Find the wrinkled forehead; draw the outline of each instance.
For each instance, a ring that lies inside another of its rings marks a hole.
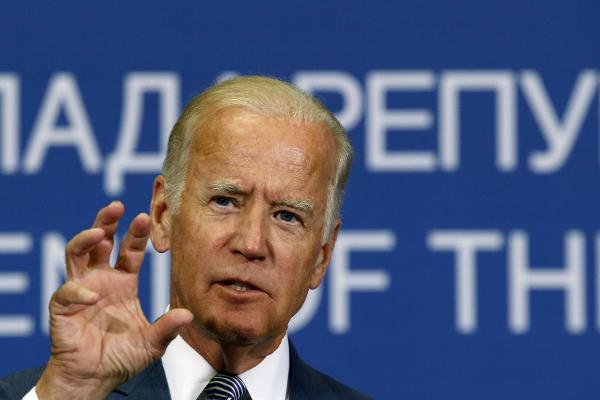
[[[234,154],[241,159],[250,159],[254,158],[258,161],[268,155],[270,161],[291,167],[304,168],[312,174],[325,174],[330,182],[335,174],[336,162],[336,143],[332,133],[324,123],[315,123],[299,122],[287,117],[279,116],[267,116],[240,107],[236,107],[218,111],[196,128],[191,148],[192,162],[214,154]]]

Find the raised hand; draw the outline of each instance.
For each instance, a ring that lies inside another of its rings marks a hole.
[[[138,277],[149,235],[151,222],[147,214],[140,214],[134,218],[121,244],[117,262],[113,269],[110,265],[109,259],[114,243],[114,235],[125,208],[120,202],[114,202],[99,211],[93,227],[78,234],[67,244],[66,253],[67,281],[53,296],[49,305],[50,315],[51,355],[46,369],[35,390],[41,400],[57,398],[84,399],[104,398],[114,387],[130,378],[162,355],[167,345],[177,333],[178,329],[192,320],[191,312],[183,309],[172,309],[153,324],[149,324],[142,311],[138,296]]]

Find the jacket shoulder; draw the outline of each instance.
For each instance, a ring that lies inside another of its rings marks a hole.
[[[144,399],[169,399],[170,397],[165,375],[160,359],[148,367],[125,383],[117,387],[108,395],[107,399],[122,399],[126,397],[132,400]],[[36,385],[44,371],[45,366],[37,368],[22,371],[10,375],[0,381],[0,400],[11,400],[20,399],[25,395]]]
[[[290,389],[290,400],[302,399],[303,398],[309,399],[336,400],[367,400],[371,398],[343,384],[331,377],[317,370],[310,366],[300,358],[293,344],[290,341],[290,372],[289,381]]]
[[[26,370],[14,373],[0,380],[0,400],[11,399],[20,399],[32,389],[36,385],[44,370],[43,366],[40,367]]]

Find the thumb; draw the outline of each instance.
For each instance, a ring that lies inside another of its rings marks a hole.
[[[150,328],[150,337],[151,345],[163,352],[169,343],[177,336],[179,329],[193,320],[193,315],[189,310],[181,308],[176,309],[172,309],[161,316]]]

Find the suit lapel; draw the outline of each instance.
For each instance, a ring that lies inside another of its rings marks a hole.
[[[162,364],[159,360],[131,379],[127,382],[117,387],[108,397],[109,400],[114,400],[127,398],[127,400],[144,400],[149,399],[170,400],[170,394],[164,370]],[[292,342],[290,340],[290,366],[288,382],[289,400],[313,400],[318,396],[323,399],[330,398],[330,389],[317,372],[305,363],[298,354]]]
[[[129,400],[156,399],[161,400],[170,400],[170,394],[164,370],[161,361],[159,360],[148,367],[143,371],[125,383],[117,387],[107,399],[113,400],[126,398]]]
[[[318,380],[311,379],[312,369],[300,358],[294,345],[290,340],[289,344],[290,354],[290,367],[288,383],[289,387],[289,400],[310,400],[315,398],[310,394],[315,392],[315,389],[318,389]]]

